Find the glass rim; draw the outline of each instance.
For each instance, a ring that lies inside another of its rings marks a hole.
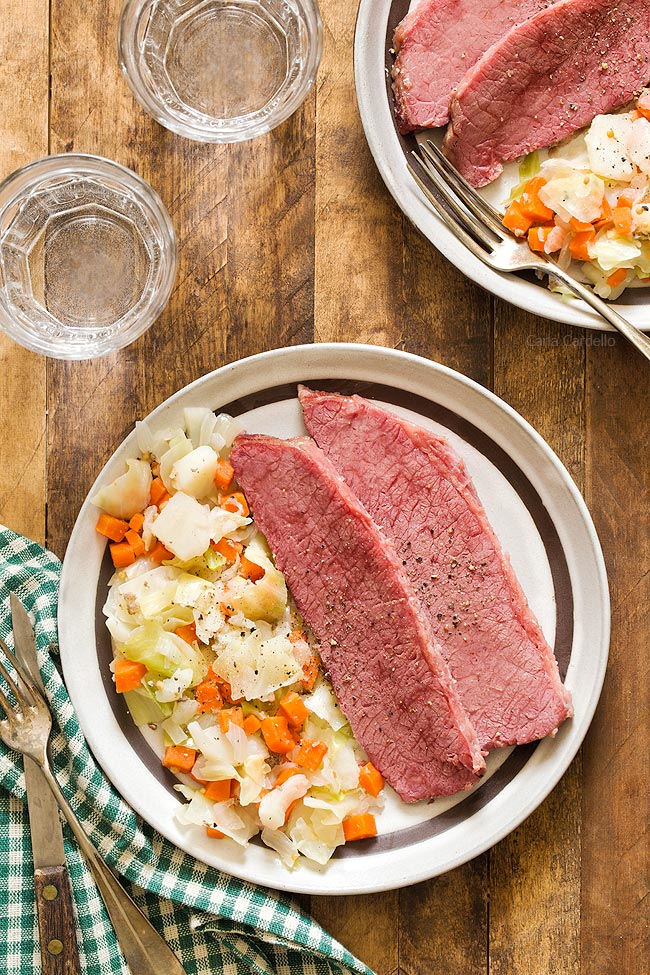
[[[154,95],[146,84],[140,65],[140,51],[137,41],[140,17],[159,0],[124,0],[118,27],[118,56],[123,75],[130,90],[143,109],[162,126],[180,136],[199,142],[217,144],[231,144],[249,140],[269,132],[290,117],[301,105],[315,82],[323,51],[323,24],[317,0],[295,0],[304,12],[311,35],[308,56],[298,84],[287,99],[278,106],[278,110],[271,112],[255,123],[251,123],[251,116],[259,115],[260,111],[242,116],[235,120],[225,120],[220,127],[213,129],[180,118],[168,109],[163,102]]]
[[[159,237],[160,261],[149,287],[142,292],[133,306],[109,327],[120,329],[102,337],[91,337],[90,330],[78,333],[75,337],[52,337],[32,331],[6,300],[4,289],[0,287],[0,329],[12,340],[27,349],[57,359],[76,360],[96,358],[118,350],[135,341],[155,322],[169,301],[176,277],[178,258],[176,235],[169,213],[155,189],[137,173],[118,162],[98,155],[82,153],[60,153],[30,161],[6,176],[0,183],[0,240],[3,236],[2,222],[8,211],[22,202],[43,183],[54,177],[102,178],[111,177],[116,180],[116,191],[121,188],[134,194],[139,205],[144,208]]]

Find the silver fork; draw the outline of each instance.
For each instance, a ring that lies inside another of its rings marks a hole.
[[[0,648],[16,672],[13,678],[0,658],[0,673],[4,679],[15,703],[0,688],[0,705],[5,713],[5,719],[0,721],[0,738],[8,747],[33,759],[40,767],[84,854],[114,927],[119,943],[133,975],[187,975],[169,946],[141,912],[100,856],[86,835],[80,823],[61,790],[50,766],[47,748],[52,726],[52,718],[48,705],[25,670],[21,668],[12,652],[0,637]]]
[[[580,297],[625,337],[646,359],[650,360],[650,338],[625,319],[612,307],[545,255],[533,253],[525,240],[519,239],[503,225],[501,215],[476,192],[451,164],[431,140],[427,140],[411,153],[419,169],[408,163],[411,174],[446,226],[477,258],[494,270],[505,272],[525,270],[539,270],[563,282],[576,296]]]

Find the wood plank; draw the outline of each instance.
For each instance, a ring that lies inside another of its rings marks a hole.
[[[20,347],[0,334],[0,418],[0,455],[3,459],[3,471],[0,477],[0,522],[38,541],[45,541],[46,419],[45,411],[46,377],[45,359]],[[0,102],[3,107],[2,139],[0,143],[0,177],[4,178],[17,168],[48,153],[49,21],[48,0],[5,0],[3,7],[3,27],[0,36]]]
[[[580,946],[581,762],[576,759],[554,791],[526,822],[494,848],[490,853],[490,975],[580,975]],[[580,488],[583,482],[585,438],[584,389],[585,335],[580,331],[540,319],[497,301],[495,319],[494,390],[533,424],[563,461]]]
[[[54,146],[60,150],[94,152],[124,163],[148,180],[160,194],[172,217],[179,245],[179,266],[176,286],[167,309],[149,332],[130,347],[96,362],[50,364],[52,403],[50,446],[52,478],[48,524],[52,547],[63,554],[72,522],[96,474],[135,421],[177,389],[230,360],[282,344],[312,339],[313,223],[313,98],[296,116],[265,137],[237,146],[207,146],[177,137],[148,118],[130,94],[118,67],[115,43],[121,0],[81,9],[70,0],[52,0],[53,31],[57,41],[52,64],[52,121]],[[98,447],[88,452],[89,437]],[[77,470],[71,485],[69,469]]]
[[[463,277],[408,223],[386,190],[366,144],[356,105],[352,64],[355,8],[332,1],[322,5],[325,24],[325,54],[318,81],[316,128],[316,236],[314,326],[317,341],[365,342],[403,349],[438,359],[486,384],[491,372],[491,307],[489,297]],[[483,857],[445,877],[407,890],[346,899],[312,898],[313,913],[331,932],[382,975],[399,970],[416,974],[439,970],[448,975],[465,975],[486,970],[487,947],[486,908],[487,859]],[[454,943],[450,949],[449,922],[453,923]]]
[[[648,660],[650,637],[650,478],[650,445],[648,364],[619,338],[612,345],[588,349],[587,441],[588,445],[587,498],[602,545],[609,578],[612,607],[612,636],[608,669],[601,700],[584,746],[584,833],[582,957],[584,973],[613,974],[649,975],[650,970],[650,854],[647,832],[650,819],[650,759],[646,744],[650,731],[650,687]]]

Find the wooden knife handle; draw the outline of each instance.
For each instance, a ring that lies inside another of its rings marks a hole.
[[[39,924],[43,975],[81,975],[69,876],[65,866],[53,866],[36,869],[34,874],[38,920]]]

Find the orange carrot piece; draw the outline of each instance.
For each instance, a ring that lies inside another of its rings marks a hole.
[[[110,554],[115,568],[124,568],[135,562],[136,556],[131,546],[125,541],[113,544],[109,544]]]
[[[225,838],[226,834],[215,828],[214,827],[206,826],[206,833],[208,837],[220,839]]]
[[[572,231],[577,234],[587,232],[591,232],[593,228],[592,224],[576,219],[578,218],[571,217],[569,221],[569,225]]]
[[[113,669],[115,685],[117,693],[123,693],[127,691],[133,690],[141,686],[141,681],[145,674],[147,669],[144,664],[123,658],[117,658],[114,662],[114,669]]]
[[[319,740],[303,739],[294,760],[297,765],[312,771],[316,771],[320,766],[328,749],[327,745],[323,742]]]
[[[125,540],[131,547],[136,557],[137,558],[145,552],[145,544],[140,534],[130,528],[126,533]]]
[[[615,229],[619,233],[623,235],[632,235],[632,211],[630,207],[618,205],[612,210],[612,217]]]
[[[210,676],[194,687],[195,700],[199,701],[199,713],[201,713],[218,710],[223,706],[223,699],[219,683],[216,677]]]
[[[226,801],[231,797],[232,785],[233,779],[223,779],[225,780],[211,781],[205,786],[203,791],[206,798],[213,802],[221,802]]]
[[[309,712],[302,699],[296,692],[288,692],[282,699],[279,704],[279,709],[287,719],[289,725],[293,728],[300,728],[304,723],[309,715]]]
[[[343,820],[343,830],[346,841],[353,841],[375,836],[377,835],[377,830],[375,818],[372,814],[366,813],[351,816]]]
[[[250,510],[243,492],[235,492],[230,494],[224,495],[220,498],[220,506],[226,510],[246,517],[250,514]]]
[[[254,734],[260,730],[262,722],[255,714],[250,714],[244,719],[243,728],[247,735],[251,735]]]
[[[219,491],[225,492],[229,490],[232,484],[234,476],[234,470],[231,464],[225,459],[219,458],[217,464],[214,480],[216,486]]]
[[[129,528],[129,524],[123,520],[102,512],[99,516],[96,525],[96,531],[116,543],[122,542]]]
[[[264,719],[261,724],[261,731],[267,746],[271,752],[279,754],[285,754],[292,750],[296,745],[296,741],[291,734],[286,717],[278,715]]]
[[[626,279],[627,273],[627,269],[621,268],[612,273],[606,280],[606,284],[613,289],[617,288]]]
[[[520,199],[521,209],[524,216],[530,219],[534,223],[543,223],[553,219],[554,211],[543,203],[539,196],[539,190],[545,185],[546,181],[541,177],[535,177],[527,183]]]
[[[226,733],[230,727],[231,723],[243,728],[244,722],[244,718],[242,709],[238,707],[220,710],[218,715],[219,723],[222,732]]]
[[[244,578],[256,582],[264,576],[265,572],[264,568],[251,561],[244,555],[241,557],[240,568],[240,575]]]
[[[377,797],[384,787],[384,779],[382,775],[370,761],[361,767],[359,777],[359,785],[374,797]]]
[[[177,628],[174,633],[189,644],[193,644],[194,642],[198,642],[195,623],[190,623]]]
[[[528,231],[535,221],[525,213],[519,200],[514,200],[509,206],[504,215],[502,221],[505,227],[513,232],[517,237],[523,237]]]
[[[533,227],[529,230],[527,239],[530,247],[534,252],[544,252],[546,240],[553,229],[553,226],[536,226],[538,227]]]
[[[142,530],[144,523],[144,516],[142,512],[138,512],[130,519],[129,523],[129,527],[134,531],[140,533]]]
[[[148,557],[154,562],[161,563],[165,560],[170,560],[173,558],[173,554],[166,549],[162,542],[157,542],[153,548],[147,552]]]
[[[190,772],[194,766],[197,756],[197,750],[184,746],[168,746],[165,751],[162,761],[163,766],[175,771]]]
[[[153,479],[150,490],[150,497],[151,503],[158,506],[165,495],[169,495],[162,479],[160,476]]]
[[[237,556],[243,552],[243,544],[224,537],[217,542],[210,543],[213,550],[224,557],[232,565],[236,560]]]
[[[288,767],[282,769],[276,778],[274,784],[273,782],[274,787],[278,787],[294,775],[301,774],[300,769],[293,767]]]
[[[232,689],[230,683],[226,680],[215,674],[215,678],[219,686],[222,698],[229,704],[237,704],[244,698],[233,698]]]
[[[314,687],[319,671],[320,663],[318,656],[312,655],[309,661],[303,665],[302,670],[303,668],[304,679],[300,682],[302,687],[307,691],[312,691]]]
[[[590,260],[589,245],[595,238],[595,231],[593,229],[589,232],[579,233],[574,236],[569,245],[570,253],[576,260],[585,261]]]

